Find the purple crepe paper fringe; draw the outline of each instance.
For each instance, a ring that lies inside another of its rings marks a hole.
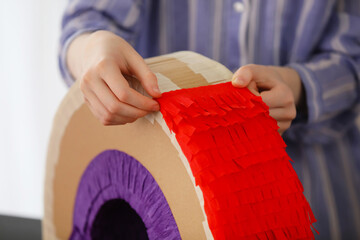
[[[124,199],[134,209],[141,218],[147,229],[147,233],[150,240],[161,239],[181,239],[178,228],[169,206],[162,191],[149,171],[139,162],[134,158],[121,151],[115,150],[106,150],[94,158],[83,173],[78,189],[76,199],[73,218],[73,230],[70,239],[75,240],[80,239],[84,240],[91,239],[91,227],[95,218],[97,213],[103,204],[112,199]]]

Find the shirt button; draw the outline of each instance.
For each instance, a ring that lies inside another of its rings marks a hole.
[[[236,12],[240,13],[244,11],[244,4],[240,2],[235,2],[234,1],[233,8]]]

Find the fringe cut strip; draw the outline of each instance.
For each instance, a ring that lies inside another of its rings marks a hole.
[[[175,133],[178,142],[188,161],[196,183],[202,190],[205,204],[204,206],[210,228],[215,239],[315,239],[311,227],[316,220],[308,203],[303,194],[303,187],[290,163],[290,158],[285,151],[286,145],[277,131],[278,127],[276,121],[269,116],[269,109],[260,97],[254,95],[247,89],[234,88],[229,82],[220,84],[188,89],[184,89],[163,93],[161,98],[157,99],[160,105],[160,110],[169,129]]]

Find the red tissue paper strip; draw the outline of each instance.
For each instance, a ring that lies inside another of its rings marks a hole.
[[[303,187],[289,161],[290,159],[285,150],[286,145],[277,131],[278,127],[276,121],[269,116],[269,109],[260,97],[254,95],[247,89],[234,88],[229,82],[220,84],[188,89],[184,89],[163,93],[161,98],[157,99],[160,105],[160,110],[167,125],[171,131],[175,133],[178,142],[188,161],[196,183],[201,188],[204,198],[204,206],[210,228],[215,239],[315,239],[311,229],[312,223],[316,221],[309,204],[303,194]]]

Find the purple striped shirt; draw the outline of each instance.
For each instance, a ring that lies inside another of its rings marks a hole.
[[[289,66],[298,72],[305,88],[308,110],[306,115],[300,113],[284,136],[288,146],[287,151],[295,161],[293,165],[303,183],[306,195],[318,220],[315,226],[320,232],[318,239],[360,239],[360,91],[360,0],[269,0],[265,1],[255,0],[176,0],[70,0],[63,17],[61,44],[59,54],[60,69],[67,84],[71,85],[73,81],[65,62],[67,48],[72,40],[81,33],[99,30],[109,30],[126,39],[144,58],[181,50],[193,50],[218,61],[233,71],[243,65],[251,63],[267,65]]]

